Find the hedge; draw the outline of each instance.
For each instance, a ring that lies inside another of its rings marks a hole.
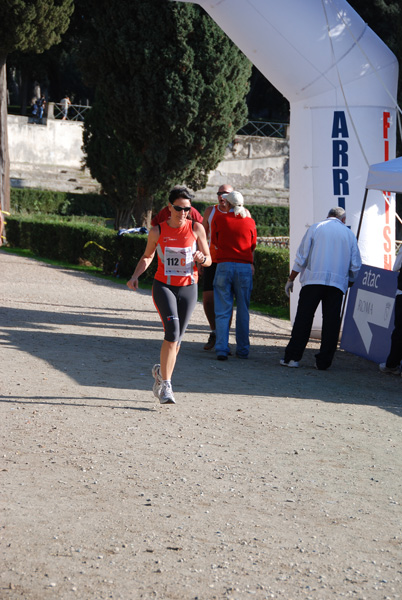
[[[289,210],[288,206],[249,205],[248,208],[252,217],[255,221],[257,225],[257,233],[260,237],[283,236],[289,236]],[[198,201],[193,201],[192,204],[202,215],[206,208],[212,204],[210,203]]]
[[[7,218],[6,235],[9,246],[31,250],[40,257],[76,264],[88,262],[97,267],[102,269],[105,274],[114,274],[127,279],[132,275],[135,266],[145,250],[147,236],[136,234],[117,235],[115,231],[99,226],[87,223],[61,222],[53,217],[12,215]],[[252,296],[254,302],[281,307],[287,307],[287,299],[283,292],[289,271],[289,251],[285,248],[273,248],[257,246],[255,253],[255,272]],[[157,262],[155,259],[143,276],[142,280],[151,281],[156,271]]]
[[[75,215],[80,216],[96,216],[113,219],[116,212],[107,200],[107,196],[96,194],[84,194],[54,191],[29,188],[11,188],[11,207],[14,213],[43,214],[51,214],[67,216]],[[257,232],[259,237],[284,236],[289,236],[289,209],[285,206],[252,205],[248,207],[253,218],[257,225]],[[193,201],[193,206],[202,214],[211,203],[200,201]]]
[[[42,214],[75,215],[89,215],[110,218],[114,218],[115,211],[107,200],[106,196],[93,193],[76,193],[55,191],[30,188],[11,188],[10,202],[12,210],[17,213]]]

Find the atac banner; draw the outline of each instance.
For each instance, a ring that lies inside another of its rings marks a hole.
[[[340,347],[345,350],[368,359],[377,363],[385,362],[390,350],[392,332],[394,325],[394,307],[398,273],[366,265],[362,265],[359,275],[354,285],[350,290]]]

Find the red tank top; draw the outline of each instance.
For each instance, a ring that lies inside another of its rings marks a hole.
[[[193,257],[196,250],[196,238],[193,231],[193,221],[187,220],[185,224],[179,228],[173,228],[166,222],[160,223],[160,234],[157,245],[158,267],[155,276],[156,280],[175,286],[186,286],[198,282],[198,272]]]

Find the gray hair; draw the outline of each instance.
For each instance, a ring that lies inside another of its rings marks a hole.
[[[330,209],[328,213],[327,218],[334,217],[340,220],[341,221],[345,221],[346,219],[346,212],[343,208],[338,206],[339,207],[334,207]]]

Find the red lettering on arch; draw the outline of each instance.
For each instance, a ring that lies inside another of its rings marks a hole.
[[[383,229],[384,251],[384,269],[388,270],[392,270],[392,262],[391,258],[392,254],[391,229],[390,224],[390,204],[391,194],[384,190],[385,202],[385,221],[386,225]],[[390,119],[391,119],[390,112],[383,112],[383,128],[384,150],[384,160],[389,161],[389,142],[388,135],[391,124]]]
[[[386,225],[383,230],[384,242],[384,250],[386,253],[390,253],[392,248],[391,243],[391,227],[388,225]]]

